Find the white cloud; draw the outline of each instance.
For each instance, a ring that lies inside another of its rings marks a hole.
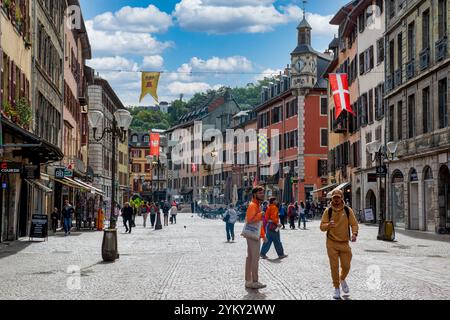
[[[142,68],[148,68],[161,69],[164,64],[164,60],[162,56],[158,55],[155,55],[151,56],[144,56],[142,66]]]
[[[173,25],[172,18],[169,14],[162,12],[154,5],[150,5],[146,8],[138,7],[134,7],[127,6],[114,13],[110,12],[106,12],[97,16],[93,20],[94,26],[97,30],[108,31],[119,31],[145,33],[157,33],[166,32]]]
[[[253,67],[252,66],[252,62],[245,57],[239,56],[231,56],[233,57],[222,58],[214,57],[207,60],[203,60],[196,57],[193,57],[190,61],[191,66],[195,69],[202,71],[232,72],[233,71],[251,71]]]
[[[255,77],[255,81],[263,80],[266,78],[271,78],[280,74],[280,72],[283,73],[284,71],[280,69],[275,70],[273,69],[268,68],[263,71]]]
[[[136,33],[120,31],[111,31],[113,32],[99,30],[95,29],[93,21],[91,20],[86,22],[86,25],[93,51],[96,52],[106,52],[109,54],[121,55],[126,54],[136,54],[140,55],[157,54],[161,53],[166,49],[173,46],[173,42],[160,42],[147,33]]]
[[[279,25],[286,24],[293,21],[300,22],[302,15],[302,9],[295,5],[282,6],[277,9],[274,5],[275,0],[182,0],[176,5],[173,15],[181,27],[191,31],[204,32],[212,34],[247,33],[258,33],[271,31]],[[336,31],[336,27],[329,24],[332,16],[322,16],[318,14],[307,13],[307,17],[313,29],[314,35],[325,36],[332,36]]]
[[[191,73],[192,72],[192,68],[188,63],[184,63],[178,68],[176,73],[168,73],[166,77],[169,81],[186,81],[188,82],[193,80],[193,77]]]
[[[128,71],[138,71],[139,69],[138,64],[135,62],[126,58],[119,56],[113,57],[100,57],[92,59],[87,61],[87,64],[94,69],[98,71],[104,70],[105,71],[121,71],[119,70]]]
[[[212,88],[211,87],[208,83],[200,82],[198,82],[184,83],[176,81],[168,85],[168,89],[171,94],[174,95],[184,94],[185,95],[192,95],[198,92],[204,92]]]
[[[275,26],[286,22],[286,18],[272,5],[271,1],[266,0],[262,1],[251,0],[239,1],[233,0],[232,5],[224,6],[225,0],[211,0],[207,1],[197,0],[183,0],[177,4],[173,13],[181,27],[191,31],[197,31],[215,34],[240,33],[254,33],[270,31]]]

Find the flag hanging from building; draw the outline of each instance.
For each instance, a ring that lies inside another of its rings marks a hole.
[[[156,133],[151,133],[150,136],[150,156],[155,156],[159,157],[160,155],[160,135]]]
[[[258,137],[258,141],[259,151],[260,158],[264,158],[268,156],[269,152],[268,137],[266,133],[259,133]]]
[[[159,104],[157,91],[160,77],[160,73],[158,72],[143,72],[142,75],[142,85],[140,101],[141,102],[147,94],[150,94]]]
[[[334,100],[336,111],[335,118],[336,116],[336,120],[344,110],[356,116],[356,115],[352,109],[350,101],[350,95],[348,83],[348,74],[330,74],[329,77],[331,88],[332,93]]]
[[[196,173],[197,171],[197,166],[194,162],[191,166],[191,169],[192,173]]]

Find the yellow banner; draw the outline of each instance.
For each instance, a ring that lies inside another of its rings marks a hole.
[[[140,101],[141,102],[146,95],[149,94],[159,103],[158,98],[157,90],[160,77],[160,73],[158,72],[143,72],[142,75],[142,87]]]

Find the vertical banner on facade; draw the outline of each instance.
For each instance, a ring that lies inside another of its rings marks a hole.
[[[142,85],[140,101],[141,102],[147,94],[150,94],[159,104],[157,90],[160,77],[160,73],[158,72],[143,72],[142,75]]]
[[[160,155],[160,135],[156,133],[151,133],[150,136],[150,156],[155,156],[159,157]]]

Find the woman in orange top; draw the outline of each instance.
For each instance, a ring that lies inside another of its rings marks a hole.
[[[261,289],[267,286],[259,282],[259,278],[258,274],[260,253],[260,249],[261,241],[247,238],[247,254],[245,270],[245,281],[246,279],[245,287],[251,289]],[[261,204],[263,200],[264,202],[265,191],[263,187],[255,187],[252,192],[253,198],[248,207],[246,215],[246,223],[254,223],[262,221],[262,213]],[[266,241],[266,237],[264,227],[261,227],[261,239],[265,239],[263,240]]]
[[[288,256],[284,254],[284,250],[280,238],[280,229],[282,225],[280,224],[278,204],[278,200],[274,197],[270,199],[270,203],[265,216],[267,223],[267,239],[268,241],[263,244],[261,251],[261,258],[266,259],[268,258],[266,254],[270,249],[273,241],[275,249],[278,255],[279,259],[282,259]]]

